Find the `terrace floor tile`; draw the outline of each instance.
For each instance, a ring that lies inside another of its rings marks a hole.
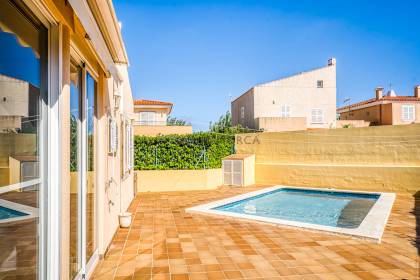
[[[382,239],[380,244],[347,236],[283,227],[224,217],[185,213],[186,208],[216,200],[259,189],[264,186],[255,186],[245,188],[234,188],[224,187],[208,191],[139,193],[131,204],[130,209],[133,213],[133,222],[131,228],[118,230],[108,252],[98,265],[93,275],[93,280],[120,279],[185,279],[194,280],[239,279],[328,279],[334,280],[345,279],[367,280],[374,279],[420,279],[419,261],[420,203],[408,194],[398,194]]]

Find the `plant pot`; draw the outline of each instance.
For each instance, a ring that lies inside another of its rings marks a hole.
[[[119,214],[119,223],[121,228],[126,228],[130,227],[132,220],[132,213],[126,212]]]

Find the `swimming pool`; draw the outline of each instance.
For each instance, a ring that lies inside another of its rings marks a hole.
[[[13,218],[20,217],[28,215],[27,213],[20,212],[15,210],[0,206],[0,220],[8,219]]]
[[[3,199],[0,199],[0,225],[15,222],[19,222],[33,219],[38,217],[38,209],[33,207]]]
[[[313,188],[302,188],[286,186],[273,187],[194,207],[187,209],[188,212],[196,212],[206,214],[213,214],[272,223],[272,224],[290,226],[326,231],[373,239],[380,241],[395,198],[395,194],[389,193],[375,193]]]

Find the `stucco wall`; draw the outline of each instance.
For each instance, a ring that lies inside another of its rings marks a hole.
[[[332,65],[286,78],[268,83],[255,87],[255,94],[254,117],[281,117],[281,109],[282,105],[286,105],[290,106],[290,117],[306,117],[308,128],[327,128],[335,125],[336,115],[336,66]],[[316,108],[323,110],[324,120],[323,124],[314,124],[311,120],[311,110]],[[323,80],[323,88],[317,88],[317,80]]]
[[[393,103],[392,106],[392,124],[396,125],[403,124],[407,124],[407,122],[404,122],[402,119],[402,105],[406,104],[410,104],[410,103],[406,103],[400,102],[402,103]],[[420,123],[420,104],[418,103],[416,104],[412,103],[411,104],[415,105],[415,118],[414,122],[416,123]]]
[[[135,113],[135,120],[137,121],[141,121],[140,117],[140,113],[143,112],[153,112],[155,113],[154,120],[157,123],[164,123],[166,124],[168,113],[167,114],[168,109],[166,108],[136,108],[134,109]]]
[[[371,123],[378,123],[379,121],[379,109],[375,107],[378,107],[376,106],[372,106],[370,107],[357,110],[347,111],[340,113],[340,120],[363,120],[367,121]]]
[[[233,101],[231,105],[232,117],[232,121],[233,125],[240,124],[247,127],[257,129],[254,119],[259,118],[272,118],[281,117],[281,108],[284,104],[290,107],[290,117],[297,118],[306,118],[306,126],[309,128],[326,128],[335,126],[336,114],[336,64],[305,72],[292,76],[259,85],[256,86]],[[312,123],[311,112],[312,109],[322,109],[324,119],[322,123]],[[245,118],[241,120],[240,113],[240,109],[243,105],[245,109]],[[323,85],[322,89],[317,87],[317,80],[323,80]]]
[[[397,192],[414,193],[420,189],[420,124],[401,126],[385,126],[343,129],[297,132],[251,134],[247,137],[256,137],[257,141],[236,142],[236,152],[240,154],[256,154],[256,184],[281,184],[301,186],[310,186]]]
[[[339,118],[342,120],[363,120],[371,122],[372,124],[389,125],[398,125],[416,123],[420,123],[420,104],[405,102],[394,102],[385,104],[377,105],[341,113]],[[406,104],[413,104],[415,107],[415,120],[412,122],[406,122],[402,120],[402,105]]]
[[[263,117],[255,119],[256,125],[256,129],[261,129],[268,132],[285,131],[291,131],[306,130],[307,126],[307,121],[305,117],[293,117],[289,118],[271,117]]]
[[[217,189],[216,188],[222,185],[222,169],[206,169],[204,170],[150,170],[136,171],[137,191],[140,192],[149,192],[172,191],[203,190]]]
[[[123,152],[123,119],[124,115],[120,113],[115,114],[119,130],[119,144],[116,156],[108,154],[108,140],[107,136],[108,128],[108,114],[114,112],[113,101],[113,80],[108,78],[103,77],[102,89],[103,95],[100,106],[101,110],[99,134],[104,136],[99,138],[100,143],[97,150],[101,153],[98,162],[98,172],[97,176],[98,184],[98,199],[100,215],[99,217],[100,221],[98,227],[100,233],[99,252],[101,255],[105,252],[119,226],[118,215],[121,211],[126,211],[134,197],[135,193],[134,184],[134,171],[124,174],[122,158]],[[126,116],[133,116],[133,102],[127,69],[121,65],[120,70],[124,81],[123,92],[124,92],[120,107],[120,112],[124,112]]]
[[[177,134],[181,135],[188,134],[192,134],[192,126],[151,126],[135,125],[134,128],[134,134],[137,136],[151,136],[164,135]]]
[[[254,119],[254,89],[252,88],[231,103],[232,125],[236,126],[236,125],[240,124],[241,126],[256,129]],[[241,107],[244,107],[244,118],[241,118]]]
[[[370,124],[371,123],[363,120],[337,120],[336,123],[336,128],[343,128],[343,126],[348,125],[349,125],[352,127],[368,127]]]
[[[96,181],[95,187],[96,195],[94,204],[95,212],[95,242],[100,254],[104,253],[118,226],[118,213],[127,209],[134,196],[133,173],[122,174],[121,157],[122,153],[120,146],[115,157],[108,154],[107,150],[108,142],[108,115],[113,114],[117,121],[120,135],[122,134],[121,127],[123,114],[126,118],[133,115],[133,102],[126,65],[117,65],[120,71],[120,78],[124,83],[123,90],[124,92],[120,110],[116,110],[113,98],[114,80],[108,69],[109,61],[99,61],[106,49],[95,49],[93,36],[88,40],[87,32],[74,12],[70,2],[62,0],[58,1],[46,0],[38,7],[45,7],[47,14],[56,20],[58,24],[51,24],[51,31],[58,27],[59,33],[51,32],[49,39],[51,54],[55,54],[55,44],[61,48],[57,52],[59,64],[52,58],[51,71],[48,76],[53,81],[52,86],[59,84],[61,88],[50,88],[54,91],[59,90],[59,115],[60,137],[61,141],[59,145],[60,167],[60,173],[61,183],[54,187],[61,188],[61,200],[58,204],[61,208],[60,252],[61,256],[60,267],[61,277],[56,279],[69,280],[70,224],[70,215],[78,209],[71,209],[70,202],[70,193],[72,189],[70,182],[72,176],[70,169],[70,43],[77,53],[86,65],[86,69],[93,70],[93,75],[97,74],[97,113],[95,125],[97,132],[96,136],[95,163],[96,174],[87,175]],[[15,134],[7,142],[0,143],[0,177],[2,177],[5,169],[9,175],[9,168],[1,168],[8,161],[1,157],[2,150],[6,147],[17,152],[8,152],[16,155],[32,154],[37,144],[33,135]],[[21,111],[20,106],[15,106],[14,111]],[[93,192],[93,186],[89,184],[88,191]],[[114,183],[109,184],[110,178],[114,178]],[[99,24],[103,22],[96,20]],[[24,112],[20,115],[28,114]],[[60,65],[61,69],[56,68]]]
[[[35,155],[37,146],[37,136],[34,134],[29,134],[19,133],[17,134],[2,134],[1,138],[0,147],[0,166],[8,167],[8,163],[9,155],[17,156],[28,155]]]

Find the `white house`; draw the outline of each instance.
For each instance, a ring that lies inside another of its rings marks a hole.
[[[336,59],[330,58],[326,66],[269,82],[257,85],[252,88],[231,102],[232,120],[233,125],[241,125],[253,129],[262,129],[266,131],[274,131],[303,130],[309,128],[324,128],[335,127],[336,113]]]

